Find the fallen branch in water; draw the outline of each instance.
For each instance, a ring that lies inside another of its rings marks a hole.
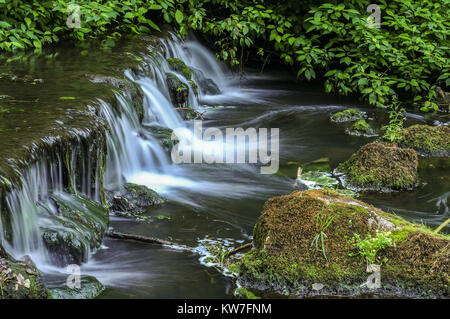
[[[108,237],[116,239],[127,240],[132,240],[146,243],[172,247],[184,250],[186,251],[195,252],[193,248],[182,245],[177,244],[164,240],[152,237],[148,237],[140,235],[129,234],[120,232],[118,232],[111,230],[109,230],[104,234]]]
[[[252,242],[245,244],[236,248],[232,250],[227,253],[226,254],[225,258],[226,258],[239,252],[246,249],[252,248]]]

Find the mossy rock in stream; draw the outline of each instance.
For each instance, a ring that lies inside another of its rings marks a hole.
[[[93,276],[81,275],[80,284],[79,288],[70,288],[66,286],[64,287],[48,288],[54,300],[55,299],[92,299],[98,297],[105,289],[104,285],[101,283]]]
[[[340,123],[347,122],[356,121],[364,119],[365,115],[365,113],[358,110],[354,108],[350,108],[343,111],[340,111],[333,114],[329,119],[333,122]]]
[[[154,191],[145,186],[131,183],[124,184],[125,192],[123,196],[137,206],[141,208],[145,208],[160,205],[166,203],[167,199],[161,196]]]
[[[395,215],[384,212],[370,205],[350,197],[339,195],[332,191],[318,190],[296,191],[288,195],[271,198],[265,203],[263,211],[254,228],[253,241],[253,249],[244,256],[239,265],[239,281],[243,286],[255,289],[277,292],[281,294],[297,296],[328,295],[337,295],[358,296],[364,294],[388,296],[435,298],[449,297],[450,251],[450,237],[445,235],[438,235],[421,225],[410,223]],[[371,274],[367,272],[367,263],[362,251],[354,243],[355,233],[362,238],[375,237],[379,234],[389,239],[390,244],[377,251],[374,263],[381,267],[381,286],[371,288],[362,286]],[[322,230],[325,234],[323,248],[320,242],[318,250],[314,244],[314,239]],[[324,229],[320,227],[319,216],[323,220],[331,219],[329,226]]]
[[[395,147],[386,143],[381,143],[373,142],[363,146],[346,161],[337,167],[337,171],[345,174],[343,180],[346,187],[354,188],[364,190],[371,190],[382,191],[412,189],[418,182],[418,158],[415,150]]]
[[[173,130],[172,129],[160,126],[146,126],[146,129],[152,133],[152,134],[163,147],[167,150],[171,150],[178,140],[178,138],[174,139],[172,139]]]
[[[177,107],[186,107],[187,105],[189,93],[189,88],[187,84],[182,82],[174,73],[166,73],[166,81],[168,86],[171,99],[173,104]]]
[[[187,80],[191,80],[191,71],[181,59],[177,58],[168,58],[167,61],[169,64],[172,70],[184,76]]]
[[[352,124],[349,128],[346,129],[346,133],[350,135],[356,136],[360,136],[369,137],[376,136],[376,134],[374,130],[371,126],[366,120],[362,119],[361,119]]]
[[[402,139],[398,146],[411,148],[417,151],[419,155],[434,157],[450,157],[450,126],[413,125],[401,131]]]
[[[100,247],[109,222],[109,215],[107,209],[85,197],[80,195],[73,195],[71,196],[67,195],[51,195],[57,208],[57,215],[49,213],[47,217],[49,222],[42,226],[42,237],[45,245],[49,252],[53,263],[61,266],[65,266],[69,264],[79,264],[87,261],[89,251]]]
[[[25,256],[24,261],[14,259],[3,250],[0,245],[0,299],[46,299],[49,297],[48,292],[43,282],[39,271],[29,257]]]

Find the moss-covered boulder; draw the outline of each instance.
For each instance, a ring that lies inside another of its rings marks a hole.
[[[173,104],[177,107],[186,107],[187,105],[189,93],[189,86],[178,78],[176,74],[172,73],[167,73],[166,75],[166,79],[169,90],[170,96]]]
[[[361,201],[326,190],[295,191],[288,195],[271,198],[265,203],[263,211],[254,228],[253,249],[244,256],[239,265],[239,280],[242,285],[250,288],[300,296],[311,295],[356,295],[367,294],[432,298],[437,297],[449,297],[450,243],[448,236],[435,234],[424,226],[410,223],[395,215],[389,214]],[[378,285],[368,285],[370,277],[378,269]]]
[[[363,119],[361,119],[352,124],[349,128],[346,129],[346,133],[350,135],[357,136],[371,137],[376,135],[375,131],[367,121]]]
[[[177,58],[168,58],[167,61],[171,69],[177,73],[183,75],[187,80],[191,80],[191,71],[181,59]]]
[[[49,290],[54,300],[55,299],[92,299],[98,297],[106,288],[94,277],[85,275],[81,275],[80,284],[79,288],[70,288],[66,286],[62,287],[50,288]]]
[[[109,221],[109,217],[108,210],[97,203],[81,195],[53,195],[52,198],[57,208],[57,214],[48,213],[48,221],[42,227],[42,237],[45,245],[50,254],[53,263],[57,265],[64,266],[71,264],[79,264],[87,261],[89,252],[94,249],[99,247],[103,240],[103,235],[107,228]]]
[[[15,260],[3,250],[0,245],[0,299],[45,299],[49,297],[47,290],[43,282],[39,271],[29,257],[25,256],[24,261],[20,260]]]
[[[418,181],[418,158],[416,152],[411,149],[405,149],[393,146],[389,144],[373,142],[363,146],[346,161],[339,166],[337,171],[345,174],[342,179],[345,186],[358,189],[384,191],[409,189],[415,186]]]
[[[125,192],[123,196],[137,206],[141,208],[145,208],[160,205],[166,203],[167,199],[161,196],[154,191],[145,186],[131,183],[124,184]]]
[[[416,150],[419,155],[437,157],[450,157],[450,126],[413,125],[401,131],[402,140],[398,145],[402,147],[407,147]]]
[[[340,111],[333,114],[330,118],[331,121],[334,122],[338,123],[356,121],[364,119],[365,115],[365,113],[353,108],[352,108],[341,111]]]

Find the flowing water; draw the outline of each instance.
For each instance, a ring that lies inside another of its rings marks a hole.
[[[204,114],[203,128],[280,128],[280,171],[273,175],[262,175],[257,164],[173,164],[168,152],[162,147],[149,128],[157,126],[181,131],[185,149],[228,150],[237,147],[221,141],[200,142],[192,131],[193,121],[183,121],[172,105],[164,75],[171,70],[161,53],[141,54],[143,68],[139,71],[128,69],[124,72],[127,79],[140,86],[144,95],[144,116],[141,124],[131,94],[125,90],[115,93],[118,109],[104,101],[100,101],[102,114],[111,129],[107,136],[108,159],[104,180],[106,189],[117,191],[125,181],[148,186],[173,202],[145,213],[150,216],[165,216],[150,223],[138,222],[129,218],[111,216],[110,226],[119,231],[156,237],[196,248],[197,254],[174,248],[165,248],[133,242],[105,239],[101,248],[90,253],[88,263],[82,264],[82,273],[93,275],[108,287],[102,298],[209,298],[232,297],[235,284],[233,279],[202,263],[207,242],[216,240],[234,246],[250,241],[254,224],[260,213],[265,200],[275,195],[286,194],[294,190],[296,164],[327,157],[333,169],[362,145],[373,139],[345,135],[343,126],[329,124],[330,113],[355,105],[380,121],[382,114],[351,99],[344,99],[322,93],[322,89],[300,85],[287,73],[272,73],[261,75],[250,70],[245,77],[235,76],[195,39],[184,42],[171,35],[162,42],[166,56],[180,58],[193,70],[194,81],[201,83],[211,78],[220,90],[220,94],[210,94],[200,85],[198,98],[194,93],[192,87],[183,76],[177,75],[180,80],[189,84],[189,105]],[[36,185],[52,185],[52,190],[62,193],[59,166],[35,165],[23,175],[24,189],[10,194],[8,204],[14,214],[14,242],[7,249],[17,255],[30,254],[44,273],[44,277],[49,287],[63,285],[66,277],[65,270],[51,264],[41,243],[39,229],[48,221],[40,215],[36,202],[40,201],[47,212],[52,210],[50,201],[43,200],[49,191]],[[447,161],[437,162],[422,160],[420,174],[421,184],[415,191],[384,194],[361,194],[360,199],[386,210],[393,211],[409,220],[418,221],[434,227],[449,217],[449,210],[447,200],[450,195],[450,169]],[[90,193],[91,186],[85,186],[81,192],[98,201],[99,194]],[[410,123],[424,122],[429,119],[415,116],[408,119]],[[93,183],[99,183],[96,175]]]

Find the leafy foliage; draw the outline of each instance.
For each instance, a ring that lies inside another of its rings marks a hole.
[[[106,34],[108,38],[120,37],[124,33],[140,34],[158,30],[163,23],[173,24],[182,36],[190,30],[199,31],[214,42],[218,57],[243,70],[244,65],[248,59],[259,58],[263,68],[270,59],[280,60],[296,69],[299,78],[308,80],[323,79],[325,91],[343,94],[359,94],[371,104],[381,107],[389,106],[394,96],[398,96],[420,106],[422,111],[437,110],[435,89],[438,85],[444,88],[450,85],[450,73],[448,39],[450,24],[448,17],[449,2],[445,1],[380,0],[381,28],[373,28],[367,20],[369,14],[366,10],[371,1],[367,0],[325,1],[312,1],[284,0],[275,2],[264,0],[241,0],[237,1],[219,0],[132,0],[122,1],[82,0],[74,1],[0,0],[0,50],[9,51],[32,48],[39,52],[44,44],[53,43],[65,38],[81,41]],[[71,29],[66,25],[69,4],[80,5],[81,27]]]
[[[400,108],[400,104],[398,102],[394,101],[390,107],[389,116],[390,120],[389,124],[382,127],[382,130],[386,132],[382,137],[392,143],[398,143],[402,141],[403,137],[401,133],[403,129],[403,123],[405,118],[403,115],[404,109]]]
[[[372,235],[368,234],[364,240],[359,235],[355,233],[353,238],[351,239],[351,243],[357,248],[359,249],[358,254],[366,259],[367,264],[375,264],[377,260],[376,259],[377,253],[384,248],[392,246],[393,243],[391,238],[389,237],[389,233],[382,232],[378,232],[374,237]],[[355,254],[350,254],[351,257]]]

